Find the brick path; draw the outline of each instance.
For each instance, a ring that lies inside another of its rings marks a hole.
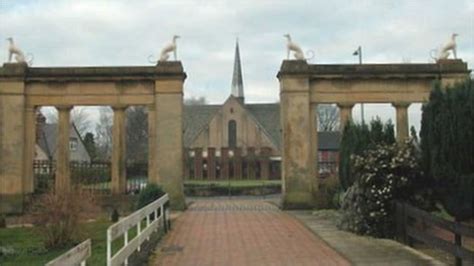
[[[177,219],[170,234],[165,237],[164,241],[159,247],[152,265],[275,265],[350,265],[347,261],[298,221],[271,204],[262,201],[248,200],[222,200],[216,201],[206,200],[196,202],[182,215]]]

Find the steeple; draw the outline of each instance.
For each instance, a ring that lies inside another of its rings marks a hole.
[[[231,94],[235,97],[239,98],[243,103],[244,101],[243,82],[241,65],[239,48],[238,39],[236,41],[235,53],[234,64],[232,81],[231,90]]]

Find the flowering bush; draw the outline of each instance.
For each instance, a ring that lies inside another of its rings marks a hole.
[[[351,231],[359,234],[370,235],[377,237],[388,237],[392,236],[394,232],[393,211],[393,200],[407,200],[419,206],[424,198],[421,192],[424,183],[427,182],[422,176],[419,166],[416,148],[410,143],[403,144],[381,144],[370,150],[365,151],[361,156],[351,156],[352,166],[355,183],[348,189],[343,199],[341,208],[343,213],[340,225],[343,229]]]

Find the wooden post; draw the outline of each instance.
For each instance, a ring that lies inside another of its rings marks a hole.
[[[461,247],[462,247],[462,236],[460,234],[456,233],[453,234],[455,234],[455,238],[454,240],[456,246]],[[459,257],[455,257],[455,266],[462,266],[462,259]],[[457,223],[461,223],[460,222],[459,220],[455,218],[455,222]]]

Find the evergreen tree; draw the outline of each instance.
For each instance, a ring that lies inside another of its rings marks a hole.
[[[473,217],[474,175],[474,83],[471,79],[465,82],[457,84],[452,87],[443,88],[437,83],[430,95],[429,102],[423,106],[422,125],[420,133],[422,154],[422,165],[425,173],[435,180],[437,193],[448,212],[459,220],[467,219]]]
[[[349,188],[354,183],[354,179],[351,168],[351,157],[362,154],[366,150],[374,148],[379,144],[383,143],[388,144],[395,144],[394,127],[391,120],[384,124],[378,117],[370,122],[370,127],[366,124],[356,124],[350,121],[346,124],[341,141],[339,153],[339,175],[341,184],[344,189]]]
[[[97,156],[97,153],[96,146],[93,133],[89,132],[87,132],[84,138],[84,143],[85,147],[89,154],[91,158],[91,160],[95,160]]]

